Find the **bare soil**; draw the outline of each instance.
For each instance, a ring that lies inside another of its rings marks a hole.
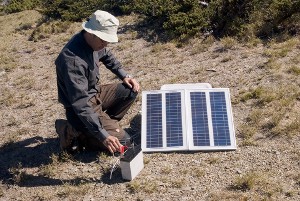
[[[163,84],[182,83],[209,83],[216,88],[230,88],[234,122],[238,147],[236,151],[206,152],[144,153],[145,167],[132,182],[122,180],[120,169],[114,171],[112,179],[109,178],[111,166],[115,158],[107,153],[86,152],[70,155],[60,152],[58,139],[54,126],[55,119],[65,118],[63,108],[58,102],[54,61],[61,49],[73,34],[80,30],[81,23],[73,23],[62,33],[52,34],[35,42],[28,40],[41,16],[36,11],[26,11],[19,13],[0,17],[1,32],[0,77],[0,155],[0,200],[300,200],[300,129],[297,123],[300,118],[300,83],[299,74],[294,74],[288,69],[300,67],[300,43],[297,37],[287,50],[285,55],[276,55],[272,57],[277,63],[271,63],[268,53],[283,49],[283,45],[274,43],[250,45],[214,40],[209,44],[201,39],[194,39],[178,49],[174,43],[154,43],[150,41],[133,26],[136,15],[121,17],[120,42],[109,46],[128,72],[134,75],[141,85],[143,91],[158,90]],[[141,108],[142,100],[141,93],[121,124],[125,128],[129,128],[137,134],[141,134]],[[292,130],[284,130],[277,136],[270,127],[261,127],[261,122],[268,121],[268,113],[270,117],[278,111],[282,111],[282,107],[286,109],[278,124],[283,128],[291,122],[296,122]],[[268,102],[260,107],[256,106],[256,98],[242,101],[243,95],[260,86],[269,89]],[[249,123],[254,111],[262,111],[261,116],[256,117],[257,128],[250,138],[245,137],[245,128],[256,129]],[[102,83],[118,82],[115,76],[103,67],[100,72]],[[291,98],[292,104],[274,104],[281,101],[273,97],[280,93],[297,94]]]

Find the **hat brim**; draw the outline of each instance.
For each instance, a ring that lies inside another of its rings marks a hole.
[[[96,35],[96,36],[105,41],[111,43],[116,43],[118,42],[118,38],[117,34],[108,34],[100,31],[94,30],[90,27],[89,28],[89,23],[87,21],[82,24],[83,29],[89,33]]]

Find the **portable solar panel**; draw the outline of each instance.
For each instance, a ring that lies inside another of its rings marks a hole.
[[[210,88],[194,89],[190,87],[176,90],[167,90],[143,91],[142,96],[142,150],[145,152],[187,150],[232,150],[236,149],[236,145],[232,114],[229,89],[227,88]]]

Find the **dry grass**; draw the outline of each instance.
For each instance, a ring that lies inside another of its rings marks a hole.
[[[31,35],[30,40],[36,42],[40,40],[48,38],[53,34],[63,33],[67,32],[71,24],[70,22],[54,21],[55,22],[50,22],[44,23],[40,26],[35,29]]]
[[[284,121],[287,115],[292,109],[297,101],[299,94],[299,88],[286,85],[277,86],[275,88],[258,87],[253,89],[248,92],[242,94],[240,100],[245,102],[253,99],[252,104],[254,108],[249,114],[246,119],[248,124],[241,127],[241,133],[243,138],[247,140],[251,139],[259,130],[259,129],[264,130],[267,136],[287,135],[288,136],[296,135],[299,128],[299,122],[292,117],[288,123]]]
[[[199,178],[203,177],[206,173],[204,169],[200,168],[196,168],[196,169],[192,171],[194,172],[192,172],[195,177]]]
[[[155,193],[158,189],[158,184],[157,186],[156,182],[150,181],[139,182],[137,181],[132,181],[128,183],[127,186],[126,186],[129,191],[129,192],[133,194],[142,192],[143,193],[150,194]]]
[[[221,39],[221,43],[222,45],[224,50],[233,49],[235,49],[236,48],[238,44],[237,40],[231,37],[225,37]]]
[[[292,74],[298,76],[300,75],[300,67],[296,66],[291,66],[288,70],[287,72]]]
[[[17,102],[17,100],[16,100],[14,95],[10,89],[6,87],[3,87],[0,92],[1,92],[0,100],[0,104],[6,106],[10,106]]]
[[[211,35],[206,38],[201,40],[202,39],[195,39],[190,42],[192,46],[191,55],[198,54],[199,54],[208,50],[215,41],[215,38]]]
[[[164,167],[161,169],[161,174],[166,174],[167,175],[171,173],[172,172],[172,168],[168,166]]]
[[[281,194],[283,190],[281,184],[273,180],[269,173],[264,173],[260,172],[260,173],[252,171],[247,173],[236,178],[231,187],[234,190],[242,191],[244,192],[248,191],[253,192],[259,192],[260,196],[264,199],[270,199],[277,194]]]
[[[244,191],[250,190],[253,189],[260,179],[261,179],[258,173],[252,172],[245,174],[239,177],[234,181],[233,186],[232,184],[233,189]]]
[[[75,185],[71,183],[66,183],[62,185],[62,186],[57,193],[58,198],[63,199],[65,199],[71,196],[74,197],[84,197],[88,192],[90,188],[90,186],[84,184],[75,184]]]
[[[257,132],[258,131],[257,127],[249,125],[250,124],[245,124],[240,126],[240,129],[239,134],[240,132],[240,137],[244,139],[244,140],[248,140],[252,138]]]
[[[244,195],[240,193],[238,194],[230,192],[215,192],[217,193],[213,193],[209,196],[208,200],[211,201],[217,201],[221,200],[228,201],[234,200],[245,201],[249,200],[250,198],[245,195]]]

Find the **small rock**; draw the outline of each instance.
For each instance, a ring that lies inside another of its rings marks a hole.
[[[182,188],[183,191],[187,191],[191,190],[191,187],[187,186],[186,186]]]
[[[6,72],[5,71],[1,71],[0,74],[0,76],[4,75]]]
[[[275,151],[276,156],[277,155],[280,155],[280,152],[279,151]]]
[[[215,69],[206,69],[206,71],[217,72]]]

